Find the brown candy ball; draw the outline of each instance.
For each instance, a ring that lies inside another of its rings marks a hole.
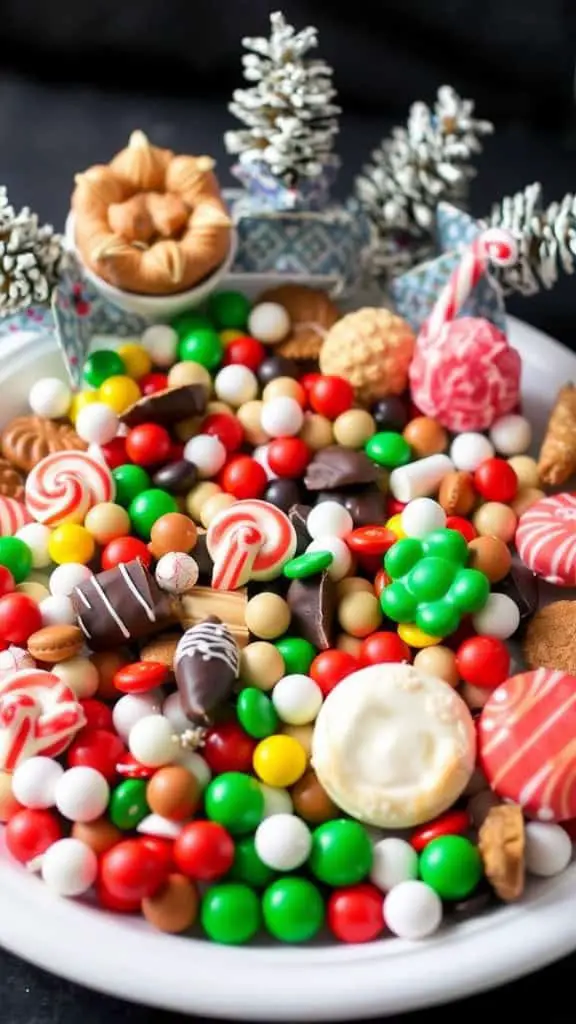
[[[183,766],[173,765],[161,768],[154,774],[148,783],[146,790],[146,800],[152,812],[173,821],[182,821],[194,814],[200,799],[200,791],[196,777]]]
[[[124,834],[111,822],[104,818],[100,818],[87,823],[75,822],[72,827],[71,835],[91,848],[98,857],[114,846],[124,838]]]
[[[496,583],[503,579],[509,571],[512,563],[511,553],[505,542],[496,536],[480,536],[469,542],[469,566],[480,571],[485,574],[491,583]]]
[[[545,492],[539,488],[535,487],[522,487],[518,492],[516,496],[511,503],[511,507],[518,517],[519,517],[538,501],[545,497]]]
[[[291,791],[295,812],[304,820],[312,824],[319,824],[338,817],[341,813],[319,782],[314,771],[310,768],[294,786]]]
[[[223,493],[219,485],[211,481],[203,481],[195,486],[187,495],[185,501],[187,514],[198,524],[201,520],[201,511],[204,504],[207,500],[217,494]]]
[[[203,417],[196,416],[187,418],[180,421],[174,425],[174,431],[179,441],[185,443],[200,432]]]
[[[443,680],[453,687],[457,686],[459,682],[459,676],[456,664],[456,656],[449,648],[439,645],[419,650],[414,660],[414,667],[423,673]]]
[[[282,729],[283,734],[290,736],[298,742],[304,750],[308,761],[310,761],[314,728],[313,724],[297,725],[291,725],[285,724]]]
[[[114,700],[118,698],[119,692],[113,684],[113,678],[115,674],[120,668],[129,663],[133,659],[123,653],[116,651],[103,651],[91,655],[89,659],[96,668],[98,672],[99,680],[98,687],[94,696],[103,700]]]
[[[454,471],[446,474],[440,485],[438,496],[438,501],[448,516],[467,516],[474,506],[477,496],[473,483],[473,478],[471,474],[463,471]]]
[[[365,410],[357,409],[350,409],[336,418],[333,425],[333,429],[335,441],[343,447],[360,450],[376,431],[376,424],[372,415]]]
[[[517,455],[508,459],[508,463],[513,469],[518,479],[518,485],[519,489],[528,488],[536,488],[540,487],[540,480],[537,462],[529,456],[525,455]]]
[[[144,898],[141,905],[142,914],[149,924],[163,932],[173,934],[178,934],[187,930],[194,924],[198,913],[199,899],[196,887],[189,879],[180,874],[174,873],[169,876],[165,885],[153,896]]]
[[[425,416],[418,416],[409,422],[403,432],[403,436],[410,446],[417,459],[444,452],[448,445],[448,435],[442,425],[432,418]]]
[[[290,623],[291,615],[290,609],[286,601],[276,593],[264,591],[256,595],[248,601],[245,611],[245,623],[251,633],[257,637],[266,640],[273,639],[280,636],[287,630]]]
[[[191,551],[197,542],[197,528],[189,517],[180,513],[175,512],[165,514],[156,520],[151,530],[149,548],[156,558],[160,558],[163,554],[176,551],[187,553]]]
[[[478,687],[468,683],[463,683],[459,691],[460,695],[471,710],[480,709],[485,705],[491,695],[490,689]]]
[[[262,401],[254,399],[247,402],[240,406],[236,411],[236,416],[243,427],[246,441],[253,446],[257,446],[265,443],[269,440],[269,436],[263,429],[261,425],[261,420],[263,405]]]
[[[215,400],[208,402],[204,415],[207,416],[213,414],[218,414],[235,415],[235,410],[228,403],[218,400]]]
[[[357,591],[348,594],[343,598],[338,607],[338,621],[343,631],[355,637],[362,638],[367,636],[378,628],[382,620],[382,613],[380,604],[374,593],[369,593],[365,591]]]
[[[270,690],[285,674],[284,661],[281,654],[273,644],[263,641],[257,641],[247,645],[241,652],[240,657],[239,677],[246,686],[253,686],[265,691]]]
[[[129,534],[131,527],[129,515],[123,507],[112,502],[103,502],[93,506],[86,515],[84,523],[85,527],[99,544],[104,545],[115,539]]]
[[[212,390],[212,379],[207,369],[201,364],[191,361],[185,361],[173,365],[168,374],[168,386],[171,388],[194,384],[202,384],[210,395]]]
[[[334,443],[334,435],[332,423],[325,417],[319,414],[313,413],[306,413],[304,417],[304,422],[299,435],[312,451],[318,451],[331,445]]]
[[[21,809],[21,806],[12,793],[12,775],[7,772],[2,771],[0,774],[0,822],[5,823],[9,820],[11,816]]]
[[[517,524],[517,516],[509,506],[498,502],[487,502],[478,509],[474,515],[473,522],[476,529],[481,536],[493,536],[497,537],[506,543],[510,543],[514,536]]]
[[[362,640],[359,638],[343,632],[339,634],[336,639],[335,647],[357,658],[359,657],[362,645]]]

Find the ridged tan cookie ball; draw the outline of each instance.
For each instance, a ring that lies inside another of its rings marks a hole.
[[[400,394],[406,389],[408,368],[412,358],[415,344],[415,335],[407,322],[388,309],[366,307],[342,317],[328,332],[320,351],[319,363],[322,374],[342,376],[351,382],[360,401],[368,403],[391,394]]]

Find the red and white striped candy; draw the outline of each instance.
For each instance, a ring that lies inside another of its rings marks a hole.
[[[264,501],[255,499],[240,501],[230,508],[222,511],[209,525],[206,537],[207,549],[214,563],[212,586],[218,589],[233,589],[246,583],[248,579],[265,580],[273,578],[287,561],[294,556],[297,543],[295,529],[284,512]]]
[[[541,499],[534,504],[521,516],[515,538],[515,544],[520,558],[531,571],[551,584],[561,587],[576,587],[576,494],[561,493]]]
[[[0,496],[0,537],[12,537],[25,525],[33,521],[31,516],[25,506],[19,501],[11,497]]]
[[[86,724],[85,714],[73,691],[52,673],[37,669],[22,669],[0,680],[0,770],[13,772],[18,765],[29,758],[40,754],[55,758],[66,749],[76,732]]]
[[[94,505],[103,502],[113,501],[115,494],[115,484],[108,467],[85,452],[68,451],[53,453],[45,457],[33,468],[26,481],[25,496],[27,509],[35,520],[49,526],[55,526],[65,523],[82,523],[88,510]]]
[[[478,726],[479,757],[481,766],[493,790],[501,797],[519,803],[528,814],[544,821],[562,821],[576,816],[576,678],[559,671],[543,668],[516,675],[494,690],[484,708]]]

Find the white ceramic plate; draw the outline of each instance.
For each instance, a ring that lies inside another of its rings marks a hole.
[[[12,952],[66,978],[117,996],[185,1013],[254,1020],[338,1020],[396,1013],[469,995],[533,971],[576,948],[576,863],[559,877],[533,886],[521,903],[442,930],[430,940],[414,944],[390,938],[363,946],[314,945],[296,948],[261,944],[237,949],[155,932],[140,919],[109,914],[77,902],[60,899],[0,852],[0,942]],[[576,356],[534,329],[511,320],[510,338],[520,351],[524,361],[523,388],[524,410],[540,432],[558,387],[576,374]],[[20,335],[3,340],[0,385],[3,419],[24,409],[31,378],[63,372],[56,350],[51,340]]]

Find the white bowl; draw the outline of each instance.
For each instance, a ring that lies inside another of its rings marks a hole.
[[[76,254],[86,278],[104,299],[126,312],[137,315],[151,322],[168,322],[179,314],[198,306],[216,289],[227,274],[236,254],[237,244],[237,235],[232,227],[229,250],[225,259],[211,275],[189,290],[172,295],[158,296],[130,292],[119,289],[105,281],[86,266],[75,244],[74,233],[74,217],[71,211],[66,219],[65,234],[65,243],[67,248]]]

